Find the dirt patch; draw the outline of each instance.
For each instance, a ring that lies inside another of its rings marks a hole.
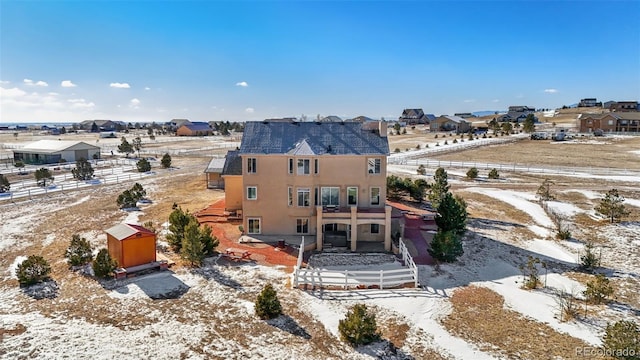
[[[566,334],[560,333],[547,325],[527,318],[517,312],[504,308],[504,298],[490,289],[473,286],[469,286],[455,291],[451,299],[453,310],[451,314],[443,320],[443,324],[447,330],[458,336],[477,344],[483,350],[497,353],[510,358],[545,359],[584,359],[584,357],[576,355],[575,349],[579,347],[588,347],[589,345],[583,341]]]

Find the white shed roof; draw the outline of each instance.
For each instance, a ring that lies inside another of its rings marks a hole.
[[[40,140],[29,144],[22,148],[13,152],[28,152],[49,153],[53,153],[68,150],[99,149],[99,147],[80,141],[49,140]]]

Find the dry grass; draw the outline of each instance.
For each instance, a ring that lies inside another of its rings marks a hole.
[[[514,311],[504,308],[504,298],[490,289],[474,286],[470,286],[455,291],[451,299],[453,311],[443,322],[444,326],[452,333],[476,344],[485,351],[497,352],[509,358],[523,359],[584,359],[576,354],[575,349],[579,347],[585,347],[590,345],[579,339],[556,331],[547,325],[527,318]]]
[[[482,162],[495,162],[507,164],[534,164],[539,167],[544,165],[555,166],[584,167],[617,168],[640,170],[640,156],[630,151],[640,150],[640,137],[630,137],[628,138],[601,138],[597,140],[601,144],[562,142],[555,143],[548,141],[538,141],[525,139],[514,143],[488,146],[444,154],[436,154],[431,157],[437,160],[466,161],[472,160]]]

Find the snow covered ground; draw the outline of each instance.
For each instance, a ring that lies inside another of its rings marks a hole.
[[[502,190],[499,182],[468,186],[454,178],[465,174],[452,172],[451,182],[460,187],[458,191],[485,195],[496,201],[499,208],[514,208],[527,214],[527,220],[520,225],[530,230],[532,237],[524,239],[514,234],[515,227],[503,218],[470,220],[468,234],[464,244],[465,252],[458,263],[441,265],[439,269],[420,265],[420,288],[351,290],[342,291],[290,289],[290,274],[279,268],[255,265],[219,266],[213,257],[198,271],[176,266],[172,271],[154,273],[124,280],[102,282],[68,271],[61,258],[53,259],[58,266],[54,277],[60,288],[60,295],[53,299],[34,300],[21,291],[15,279],[15,266],[28,255],[55,245],[59,240],[58,233],[32,234],[40,216],[54,210],[67,209],[95,200],[80,191],[69,193],[67,198],[53,197],[18,203],[0,208],[0,251],[7,255],[0,258],[0,328],[5,332],[0,347],[0,356],[8,358],[54,358],[69,357],[83,359],[141,358],[166,359],[184,358],[195,359],[411,359],[432,358],[430,351],[450,359],[500,359],[504,356],[468,339],[452,334],[442,322],[453,311],[450,299],[457,289],[471,285],[490,288],[504,298],[505,307],[537,322],[546,324],[559,333],[565,333],[598,347],[606,321],[624,318],[639,318],[633,304],[594,308],[588,321],[559,321],[555,291],[570,291],[580,297],[585,285],[568,275],[575,268],[585,248],[580,240],[560,241],[553,239],[555,226],[549,215],[539,204],[530,188]],[[632,219],[626,223],[600,226],[600,235],[606,245],[601,248],[603,265],[608,275],[620,280],[639,279],[640,223]],[[403,331],[394,354],[381,355],[377,344],[355,350],[339,340],[338,325],[352,304],[363,303],[376,312],[378,323]],[[286,315],[271,323],[256,319],[252,302],[266,283],[275,284]],[[522,289],[521,266],[529,256],[539,257],[548,264],[547,272],[541,269],[541,279],[547,287],[530,291]],[[348,267],[331,257],[315,264],[316,268],[333,269],[395,268],[400,265],[381,256],[377,263],[351,256]],[[549,201],[548,209],[570,219],[588,211],[574,203],[563,201]],[[98,230],[85,230],[79,234],[95,244],[104,244],[106,237]],[[592,202],[598,201],[603,193],[583,188],[565,190],[579,193]],[[146,210],[121,213],[126,222],[138,223]],[[394,165],[389,168],[401,175],[415,174],[415,169]],[[146,187],[158,186],[161,176],[145,177]],[[628,205],[639,207],[640,200],[628,199]],[[629,285],[625,290],[629,295],[640,290]],[[523,181],[502,180],[512,185]]]

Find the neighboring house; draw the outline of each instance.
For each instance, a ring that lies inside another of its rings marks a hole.
[[[100,147],[88,144],[84,142],[76,141],[46,140],[40,140],[27,145],[20,149],[13,150],[14,156],[14,161],[22,161],[26,164],[48,164],[59,163],[63,160],[69,162],[74,162],[81,158],[90,159],[100,158]]]
[[[219,188],[224,189],[224,181],[222,177],[222,174],[225,163],[225,158],[213,158],[208,165],[204,172],[206,177],[207,187],[209,189],[214,189]]]
[[[354,122],[358,122],[362,123],[371,122],[376,122],[379,120],[375,120],[366,116],[358,116],[351,119],[347,121]]]
[[[577,119],[579,132],[586,133],[590,133],[596,130],[601,130],[604,132],[640,132],[640,112],[625,112],[621,113],[595,114],[583,114]]]
[[[172,119],[172,120],[168,122],[165,124],[169,131],[175,131],[182,126],[188,124],[192,124],[190,123],[192,122],[187,119]]]
[[[176,132],[176,136],[209,136],[213,134],[213,130],[208,123],[204,122],[192,122],[194,123],[185,124],[179,127]]]
[[[464,133],[470,131],[471,127],[471,122],[460,117],[456,116],[443,115],[436,118],[435,121],[431,122],[430,127],[430,131],[455,131],[458,133]]]
[[[119,127],[119,123],[111,120],[85,120],[80,123],[80,129],[92,132],[101,132],[105,131],[109,132],[113,131],[117,131]]]
[[[616,112],[633,112],[638,111],[638,102],[636,101],[618,101],[609,108],[611,111]]]
[[[402,115],[398,118],[399,122],[404,122],[409,125],[418,124],[428,124],[436,118],[431,113],[431,119],[426,113],[425,115],[422,109],[404,109]]]
[[[581,99],[579,103],[578,102],[578,107],[594,107],[602,105],[596,101],[598,100],[595,98],[584,98],[586,99]]]
[[[339,117],[334,115],[330,115],[325,117],[320,120],[322,122],[342,122],[343,120]]]
[[[602,104],[602,108],[605,109],[611,109],[611,107],[618,103],[615,101],[607,101]]]
[[[477,117],[471,113],[456,113],[453,115],[464,119],[471,118]]]
[[[518,112],[529,113],[533,113],[535,112],[535,108],[527,106],[509,106],[508,111],[509,112]]]
[[[527,116],[535,113],[535,109],[531,107],[525,106],[509,106],[507,114],[501,114],[496,117],[497,121],[502,122],[516,122],[520,123],[525,121]],[[537,122],[538,118],[534,116],[534,121]]]
[[[118,267],[126,269],[135,266],[151,263],[156,261],[156,234],[142,226],[129,224],[119,224],[106,230],[108,250],[110,256],[118,262]]]
[[[359,242],[378,242],[387,250],[391,250],[391,207],[385,205],[386,193],[386,168],[389,151],[386,122],[246,122],[240,150],[228,152],[222,175],[225,182],[225,197],[228,210],[241,210],[245,232],[249,235],[294,235],[315,237],[315,248],[320,251],[326,246],[347,246],[353,251],[357,251]]]

